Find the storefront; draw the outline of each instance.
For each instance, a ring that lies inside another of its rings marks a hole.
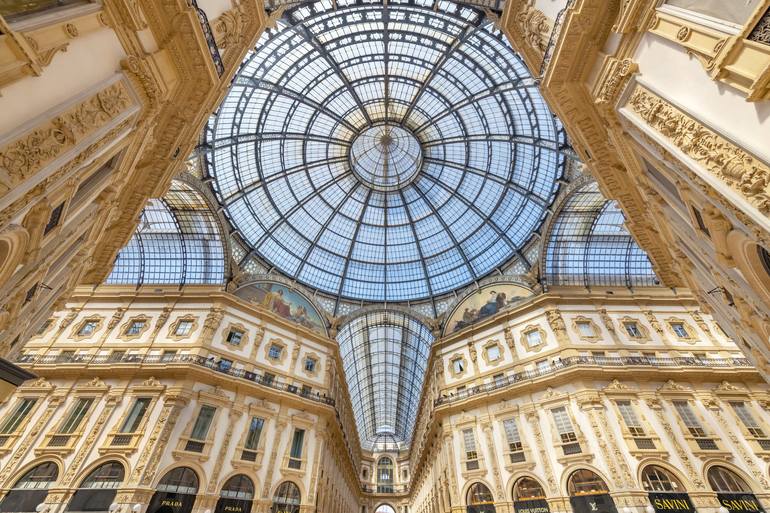
[[[254,496],[254,485],[251,479],[243,474],[239,474],[228,479],[222,489],[215,509],[215,513],[250,513]]]
[[[0,512],[31,513],[35,512],[38,505],[44,502],[48,494],[48,490],[57,480],[59,471],[58,466],[52,462],[46,462],[38,465],[31,469],[19,479],[5,496],[0,503]]]
[[[761,504],[745,480],[732,471],[725,467],[717,466],[709,468],[708,475],[708,482],[713,491],[717,493],[717,498],[721,505],[731,512],[752,513],[764,513],[765,511]]]
[[[281,484],[276,491],[273,498],[273,504],[269,513],[299,513],[301,498],[300,491],[296,484],[289,481],[281,483]]]
[[[618,513],[613,500],[609,493],[609,489],[603,479],[593,472],[586,469],[581,469],[574,472],[570,477],[568,483],[568,490],[570,497],[570,502],[574,513]]]
[[[550,513],[549,507],[545,496],[545,492],[543,488],[535,479],[528,477],[522,477],[515,482],[513,490],[514,507],[515,513]]]
[[[467,493],[467,513],[495,513],[494,498],[487,486],[482,483],[479,482],[472,484]]]
[[[662,467],[654,465],[648,465],[642,472],[642,483],[644,490],[648,492],[648,498],[656,513],[695,513],[696,511],[689,496],[680,480],[670,472]]]
[[[114,501],[118,489],[124,480],[125,472],[123,465],[115,460],[100,465],[87,476],[73,495],[68,504],[66,511],[79,512],[107,512]]]
[[[190,513],[195,503],[199,482],[197,474],[191,469],[187,467],[179,467],[170,471],[161,479],[151,500],[147,509],[147,513]]]

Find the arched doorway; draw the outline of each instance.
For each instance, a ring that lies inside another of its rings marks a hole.
[[[199,485],[199,480],[195,471],[188,467],[178,467],[165,474],[159,483],[147,509],[147,513],[190,513],[194,505]]]
[[[296,484],[289,481],[285,481],[279,486],[274,495],[273,500],[273,504],[269,513],[298,513],[300,508],[301,498],[300,491]]]
[[[383,457],[378,460],[377,467],[377,493],[393,493],[394,469],[394,465],[392,459],[388,457]]]
[[[215,513],[250,513],[254,496],[254,486],[253,482],[249,477],[242,474],[238,474],[227,480],[223,486],[216,506]]]
[[[764,509],[745,480],[734,472],[722,466],[713,466],[708,471],[707,476],[709,484],[713,491],[717,493],[718,499],[721,505],[729,511],[756,513],[764,513]]]
[[[48,494],[48,490],[57,480],[59,471],[58,466],[52,462],[45,462],[36,466],[23,475],[13,486],[0,503],[0,512],[30,513],[34,513],[38,504],[43,503]]]
[[[467,513],[495,513],[494,499],[492,493],[484,483],[476,482],[471,485],[467,494]]]
[[[587,469],[579,469],[571,474],[568,481],[568,492],[570,496],[570,502],[574,513],[618,513],[612,498],[609,494],[609,490],[603,479],[595,473]]]
[[[514,508],[516,513],[549,513],[549,507],[546,500],[545,491],[538,481],[530,477],[522,477],[515,482],[513,489]]]
[[[642,483],[643,487],[648,493],[649,501],[657,513],[693,513],[695,509],[684,487],[677,477],[664,468],[656,465],[649,465],[642,470]]]
[[[111,461],[101,465],[91,472],[83,481],[68,503],[66,511],[73,512],[107,512],[115,497],[118,489],[124,480],[125,472],[123,465],[115,461]]]
[[[382,505],[378,506],[374,513],[396,513],[396,511],[393,507],[388,504],[380,504]]]

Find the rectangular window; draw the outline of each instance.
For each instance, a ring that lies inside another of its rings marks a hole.
[[[302,429],[295,429],[291,446],[289,462],[289,468],[301,469],[302,460],[301,462],[305,431]]]
[[[185,336],[189,335],[192,329],[193,322],[189,320],[180,320],[177,324],[174,332],[176,336]]]
[[[620,412],[624,422],[629,430],[632,436],[637,437],[641,437],[645,436],[644,429],[630,401],[628,400],[618,400],[616,404]]]
[[[94,400],[93,398],[79,398],[69,413],[64,422],[58,431],[61,434],[71,434],[76,431],[90,408]]]
[[[217,409],[213,406],[203,405],[200,410],[191,433],[190,438],[194,440],[203,441],[205,440]]]
[[[523,448],[521,441],[520,436],[515,419],[507,419],[503,421],[503,425],[505,433],[509,451],[514,452],[521,451]]]
[[[10,416],[6,418],[0,427],[0,434],[10,434],[15,433],[23,421],[32,409],[36,402],[36,399],[22,398],[14,409]]]
[[[151,398],[137,398],[134,402],[120,429],[120,433],[135,433],[138,429],[151,402]]]
[[[670,324],[670,325],[677,337],[682,338],[689,338],[689,335],[683,323],[679,322],[674,322]]]
[[[462,358],[457,358],[453,360],[452,359],[452,364],[454,372],[458,374],[462,373],[464,370],[464,362]]]
[[[673,401],[673,404],[680,417],[692,436],[695,437],[705,437],[706,433],[692,409],[688,401],[679,400],[677,401]]]
[[[57,226],[59,225],[64,206],[63,202],[56,207],[52,210],[47,224],[44,229],[44,235],[48,234],[51,231]]]
[[[627,322],[623,323],[627,333],[631,338],[642,338],[642,334],[636,322]]]
[[[487,359],[491,362],[493,362],[499,360],[501,355],[500,352],[500,347],[497,345],[492,345],[487,348]]]
[[[314,372],[316,367],[316,360],[313,358],[309,358],[309,357],[305,359],[305,370],[308,372]]]
[[[78,332],[78,336],[89,336],[93,334],[97,326],[97,321],[93,320],[87,320],[82,324],[80,329]]]
[[[526,333],[527,343],[528,341],[529,346],[534,347],[538,346],[542,343],[541,336],[539,330],[533,330]]]
[[[551,410],[557,430],[563,443],[578,441],[570,419],[565,407],[560,407]]]
[[[258,447],[261,434],[264,424],[264,420],[260,418],[256,417],[252,417],[249,427],[249,429],[244,445],[244,449],[255,451]]]
[[[462,431],[465,451],[466,466],[467,470],[475,470],[479,468],[478,457],[473,429],[466,429]]]
[[[126,331],[126,335],[137,335],[141,333],[145,325],[145,321],[141,320],[137,320],[135,321],[131,321]]]
[[[244,333],[239,330],[231,329],[228,333],[226,340],[229,344],[237,346],[241,344],[243,337]]]
[[[576,323],[578,328],[579,332],[582,337],[594,337],[595,335],[593,327],[590,322],[586,321],[580,321]]]
[[[272,344],[270,347],[268,355],[270,359],[272,359],[276,360],[280,358],[282,353],[282,347],[276,344]]]
[[[748,406],[745,402],[731,401],[730,404],[736,414],[753,437],[760,438],[765,438],[765,434],[763,430],[752,414]]]

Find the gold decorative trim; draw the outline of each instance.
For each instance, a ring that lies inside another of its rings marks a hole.
[[[713,176],[719,179],[744,198],[764,215],[770,215],[770,166],[729,141],[643,86],[637,84],[626,106],[661,136],[669,141],[688,157],[693,160]]]

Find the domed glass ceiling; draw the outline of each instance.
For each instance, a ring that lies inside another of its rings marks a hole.
[[[302,5],[286,12],[275,28],[267,31],[243,65],[221,107],[207,127],[203,147],[214,190],[234,228],[257,255],[287,275],[308,286],[338,297],[368,301],[406,301],[433,297],[465,286],[517,257],[528,265],[521,251],[541,225],[557,191],[565,159],[566,144],[560,124],[549,111],[524,65],[492,23],[477,9],[448,2],[391,1],[386,4],[343,0]]]

